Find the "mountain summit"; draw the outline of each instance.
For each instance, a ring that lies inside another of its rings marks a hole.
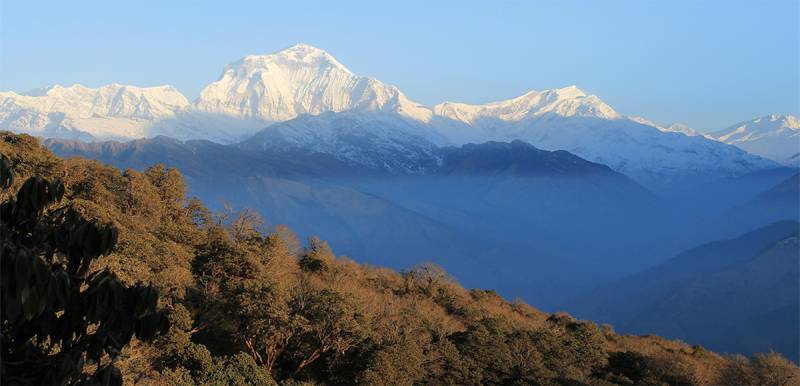
[[[412,102],[397,88],[374,79],[355,75],[326,51],[305,44],[299,44],[276,53],[267,55],[250,55],[226,66],[220,78],[206,87],[193,106],[198,111],[216,114],[222,114],[247,119],[256,119],[269,123],[289,120],[303,114],[317,115],[326,112],[338,112],[352,110],[377,111],[387,111],[422,120],[430,119],[430,111]]]
[[[739,147],[751,153],[775,160],[784,164],[795,165],[800,164],[800,121],[796,116],[788,115],[770,114],[772,115],[762,117],[749,121],[742,122],[722,130],[710,134],[709,136],[719,141]]]
[[[588,95],[576,86],[572,85],[565,88],[541,91],[532,90],[516,98],[480,105],[473,105],[461,103],[445,102],[434,107],[434,112],[438,115],[473,125],[478,124],[483,120],[519,121],[549,114],[569,117],[573,116],[602,118],[607,119],[618,119],[620,115],[596,96]]]

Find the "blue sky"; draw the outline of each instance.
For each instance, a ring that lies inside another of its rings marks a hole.
[[[22,91],[57,83],[96,86],[113,82],[146,86],[172,83],[192,100],[204,85],[218,78],[224,65],[247,54],[270,53],[303,41],[327,50],[357,74],[373,76],[403,89],[412,99],[428,105],[446,100],[476,103],[508,98],[532,90],[576,85],[599,96],[622,114],[645,116],[660,123],[683,122],[705,132],[770,113],[800,114],[800,9],[798,0],[750,1],[386,1],[183,2],[179,1],[0,1],[0,90]]]

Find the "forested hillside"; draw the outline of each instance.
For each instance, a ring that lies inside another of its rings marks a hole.
[[[288,227],[269,222],[269,214],[236,209],[212,214],[200,201],[185,197],[186,186],[179,171],[155,165],[142,172],[116,169],[96,161],[77,158],[60,160],[29,136],[0,132],[0,153],[9,159],[16,177],[0,198],[9,202],[28,177],[39,176],[48,181],[63,180],[64,196],[44,211],[70,208],[87,220],[118,230],[116,248],[93,263],[92,270],[108,268],[125,284],[150,283],[159,290],[158,307],[169,315],[170,329],[149,343],[133,339],[115,360],[127,384],[357,384],[698,384],[749,384],[780,385],[799,384],[800,370],[778,354],[760,354],[750,357],[721,355],[690,344],[655,337],[614,334],[613,328],[575,319],[565,314],[545,314],[523,303],[506,301],[491,290],[465,289],[441,269],[429,263],[401,272],[359,264],[336,254],[329,244],[315,237],[302,244]],[[34,336],[29,343],[54,358],[65,348]],[[2,336],[14,333],[17,326],[3,303]],[[4,344],[2,375],[4,385],[16,375],[4,362],[15,354]]]

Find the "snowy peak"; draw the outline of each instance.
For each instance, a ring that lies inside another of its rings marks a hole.
[[[210,113],[271,122],[285,121],[303,114],[318,115],[325,112],[338,112],[350,110],[392,111],[420,120],[430,119],[430,111],[409,100],[399,89],[374,79],[355,75],[332,56],[323,50],[304,44],[299,44],[276,53],[267,55],[251,55],[226,66],[222,76],[203,90],[194,105],[196,110]]]
[[[709,137],[725,143],[737,146],[751,153],[763,156],[785,164],[797,164],[800,151],[800,121],[797,117],[789,115],[772,114],[749,121],[742,122],[725,129],[709,134]]]
[[[664,131],[681,133],[690,136],[697,136],[701,134],[694,129],[685,124],[679,123],[674,123],[667,127],[666,127]]]
[[[743,122],[720,131],[710,134],[715,138],[723,142],[729,143],[754,141],[766,136],[774,135],[784,133],[792,134],[800,129],[800,122],[797,117],[786,115],[773,114],[762,117],[749,121]]]
[[[335,59],[332,55],[321,49],[305,44],[297,44],[273,55],[259,56],[248,56],[244,59],[257,62],[260,59],[270,60],[266,57],[271,57],[275,60],[289,66],[294,65],[307,65],[312,67],[323,68],[334,67],[338,69],[352,74],[347,68]]]
[[[76,84],[68,87],[58,85],[21,94],[10,92],[0,92],[0,128],[42,136],[87,139],[101,138],[110,139],[129,139],[147,136],[152,122],[171,119],[188,107],[190,102],[172,86],[148,87],[144,88],[115,84],[95,88],[91,88]]]
[[[663,132],[672,132],[679,133],[683,134],[687,136],[699,136],[702,134],[684,123],[674,123],[668,126],[662,126],[654,122],[643,117],[637,116],[627,116],[626,118],[637,123],[645,125],[654,127]]]
[[[434,106],[434,114],[473,125],[485,119],[515,122],[551,114],[564,117],[590,117],[608,119],[616,119],[620,117],[618,113],[596,96],[587,94],[575,86],[570,86],[565,88],[540,91],[533,90],[516,98],[479,105],[460,103],[447,102]]]
[[[634,122],[644,125],[651,126],[663,131],[663,127],[648,119],[644,117],[638,116],[626,116],[626,118]]]
[[[91,88],[76,84],[68,87],[58,85],[22,94],[18,94],[11,92],[0,93],[0,99],[7,103],[14,103],[24,108],[33,109],[43,113],[61,112],[66,116],[76,118],[87,118],[93,116],[119,117],[149,119],[171,116],[188,105],[188,100],[172,86],[163,86],[142,88],[128,85],[113,84],[96,88]]]
[[[298,44],[273,54],[261,55],[248,55],[237,61],[226,66],[223,75],[229,71],[243,75],[251,75],[255,73],[273,71],[277,74],[281,72],[297,72],[308,71],[322,77],[326,72],[340,71],[349,75],[353,75],[351,71],[335,59],[332,55],[321,49],[305,44]]]

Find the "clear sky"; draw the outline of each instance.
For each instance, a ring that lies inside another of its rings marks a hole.
[[[252,1],[68,1],[0,0],[0,90],[24,91],[57,83],[97,86],[113,82],[143,86],[172,84],[194,100],[203,86],[219,77],[224,65],[247,54],[270,53],[302,41],[325,49],[356,73],[375,77],[399,87],[412,99],[429,105],[443,101],[484,102],[517,96],[528,90],[576,85],[599,96],[622,114],[645,116],[659,123],[684,122],[704,132],[770,113],[800,114],[800,0],[746,1],[577,1],[564,0],[542,1]]]

